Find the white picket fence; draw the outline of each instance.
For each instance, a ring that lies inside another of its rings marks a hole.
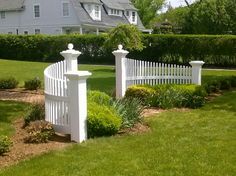
[[[71,135],[71,140],[78,142],[81,142],[87,139],[87,98],[86,79],[92,74],[87,71],[77,71],[77,58],[81,53],[73,49],[73,45],[69,43],[67,50],[60,53],[66,60],[50,65],[44,70],[45,88],[45,120],[52,123],[55,131],[59,133]]]
[[[66,61],[62,61],[57,63],[56,63],[49,66],[45,69],[44,74],[45,84],[44,82],[45,90],[45,120],[50,122],[54,125],[54,129],[58,132],[66,134],[70,134],[70,120],[68,114],[68,99],[67,82],[67,78],[63,75],[67,72]]]
[[[125,92],[128,87],[132,85],[147,84],[151,85],[164,84],[194,84],[201,85],[201,69],[204,62],[202,61],[193,61],[189,63],[192,66],[187,66],[172,64],[158,63],[138,60],[126,58],[126,55],[130,52],[123,50],[123,46],[119,45],[117,50],[112,52],[115,56],[116,66],[116,98],[122,98],[125,94]]]
[[[125,60],[126,70],[126,88],[127,88],[132,85],[147,84],[151,85],[164,84],[191,84],[192,82],[192,67],[188,66],[179,65],[173,64],[158,63],[145,61],[130,59],[126,58]]]

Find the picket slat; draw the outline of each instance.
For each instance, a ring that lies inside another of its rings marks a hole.
[[[184,66],[173,64],[169,64],[154,62],[143,61],[132,59],[127,59],[126,64],[126,77],[127,87],[131,85],[144,84],[154,85],[161,84],[189,84],[192,82],[192,78],[191,74],[193,69],[189,66]]]

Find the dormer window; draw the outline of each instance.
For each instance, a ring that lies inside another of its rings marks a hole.
[[[122,11],[117,9],[109,9],[108,12],[109,15],[120,16],[122,16]]]
[[[134,24],[137,25],[137,12],[135,11],[131,11],[127,10],[125,13],[125,15],[130,23],[130,24]]]
[[[95,5],[95,18],[99,19],[100,17],[100,7],[97,5]]]
[[[132,12],[132,23],[136,23],[136,12]]]
[[[84,7],[92,19],[97,21],[101,21],[101,6],[97,4],[84,4]]]

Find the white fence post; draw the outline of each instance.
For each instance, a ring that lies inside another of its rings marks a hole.
[[[77,68],[77,57],[81,54],[80,52],[73,49],[73,45],[69,43],[68,47],[69,49],[60,53],[62,54],[60,55],[64,56],[68,66],[67,67],[67,71],[65,75],[68,79],[68,114],[70,119],[71,139],[72,140],[77,142],[81,142],[87,139],[87,122],[86,124],[87,118],[87,93],[86,80],[91,74],[90,72],[86,71],[78,71]]]
[[[192,66],[192,83],[194,84],[201,85],[201,75],[202,65],[206,62],[200,61],[192,61],[188,63]]]
[[[116,70],[116,98],[118,99],[122,98],[125,94],[126,88],[126,66],[125,64],[126,60],[126,56],[129,52],[125,50],[123,50],[123,46],[121,45],[119,45],[118,48],[118,50],[112,52],[114,56],[115,54]]]

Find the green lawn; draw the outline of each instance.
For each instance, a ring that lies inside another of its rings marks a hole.
[[[7,101],[0,101],[0,135],[10,135],[14,133],[14,129],[12,125],[12,123],[16,118],[21,117],[24,113],[25,110],[27,106],[27,104],[17,102]]]
[[[20,61],[6,60],[0,59],[0,78],[11,76],[15,77],[20,83],[21,88],[24,84],[24,81],[35,77],[39,77],[43,82],[43,71],[49,64],[50,63],[36,62]],[[88,79],[88,88],[92,90],[98,90],[106,92],[110,94],[114,91],[115,83],[115,75],[114,66],[107,66],[89,65],[85,65],[81,64],[83,65],[79,65],[79,70],[86,70],[91,71],[93,75]],[[203,80],[213,79],[213,76],[219,76],[236,75],[236,70],[231,71],[229,70],[203,70]]]
[[[2,78],[12,76],[16,78],[20,83],[19,86],[22,87],[24,86],[24,81],[35,77],[39,77],[43,82],[43,73],[44,69],[51,63],[37,62],[22,61],[8,60],[0,59],[0,78]],[[94,90],[99,90],[104,91],[110,94],[113,92],[114,88],[115,81],[114,74],[115,76],[114,66],[110,66],[88,65],[79,65],[79,70],[87,70],[91,72],[92,72],[92,76],[88,79],[88,88]]]
[[[150,176],[154,175],[177,176],[203,176],[221,176],[223,175],[232,176],[236,175],[236,160],[235,156],[236,152],[236,91],[232,91],[224,94],[202,108],[197,110],[181,111],[171,110],[145,120],[150,124],[151,131],[144,134],[108,137],[89,140],[82,144],[75,144],[71,147],[60,151],[51,152],[20,163],[18,165],[9,167],[4,170],[0,171],[0,175],[9,176],[17,174],[19,176],[40,176],[44,175],[51,176],[75,176],[79,175],[84,176],[88,175],[93,176],[109,176],[113,175],[138,176]]]

